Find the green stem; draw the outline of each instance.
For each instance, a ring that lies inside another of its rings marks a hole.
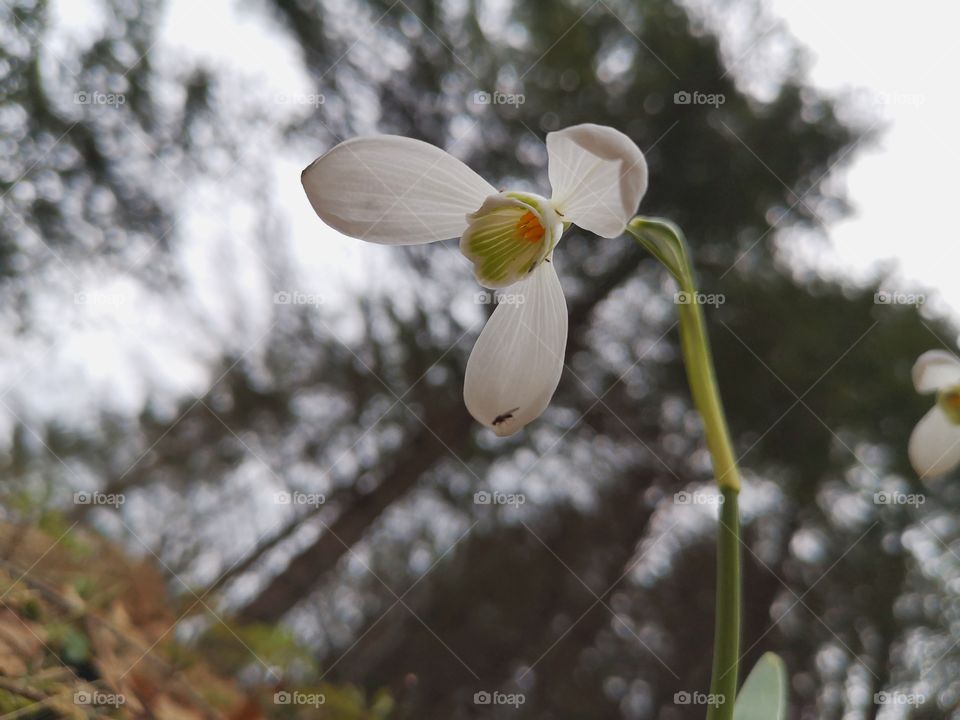
[[[738,678],[741,608],[740,549],[738,498],[741,483],[739,472],[719,391],[702,307],[686,242],[680,229],[668,221],[636,217],[629,223],[627,231],[644,247],[660,260],[676,279],[680,289],[676,299],[679,315],[681,347],[693,400],[704,424],[707,445],[712,457],[715,477],[723,499],[718,534],[716,617],[711,694],[724,699],[708,709],[707,720],[728,720],[732,719]]]
[[[740,537],[738,502],[738,491],[725,486],[721,491],[724,501],[722,506],[718,534],[716,621],[714,636],[714,650],[710,694],[724,699],[723,704],[709,706],[707,720],[729,720],[733,716],[738,680],[741,614]]]
[[[696,299],[700,297],[690,274],[683,284],[682,296],[691,301],[687,304],[679,304],[681,345],[689,383],[694,402],[703,420],[707,445],[712,458],[715,476],[719,488],[740,491],[740,477],[718,388],[702,307]]]

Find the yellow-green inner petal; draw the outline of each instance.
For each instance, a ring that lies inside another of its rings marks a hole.
[[[535,268],[549,253],[552,248],[555,233],[545,225],[539,208],[524,196],[513,194],[505,194],[489,198],[479,210],[468,217],[469,225],[461,240],[461,250],[474,264],[476,278],[482,285],[493,288],[507,287],[519,281]]]
[[[955,386],[939,391],[937,398],[938,405],[941,409],[954,425],[960,425],[960,386]]]

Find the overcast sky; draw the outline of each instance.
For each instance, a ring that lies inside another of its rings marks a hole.
[[[958,279],[960,236],[953,213],[956,208],[958,183],[955,169],[960,159],[956,141],[957,120],[960,115],[960,93],[956,73],[960,60],[960,45],[956,31],[960,8],[956,3],[917,0],[906,6],[901,3],[838,2],[834,0],[769,0],[768,8],[786,22],[792,33],[812,52],[811,82],[833,92],[857,91],[883,119],[885,130],[876,146],[859,152],[846,177],[850,196],[857,210],[854,216],[830,228],[836,261],[860,273],[879,261],[897,259],[908,283],[923,283],[936,289],[954,313],[960,311],[960,283]]]

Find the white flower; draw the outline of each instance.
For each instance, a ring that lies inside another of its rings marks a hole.
[[[909,443],[909,454],[913,467],[921,478],[937,477],[950,471],[960,463],[960,359],[949,353],[941,350],[933,350],[925,353],[918,358],[912,370],[914,384],[918,392],[924,394],[937,393],[937,403],[919,422],[912,433]]]
[[[566,304],[552,260],[553,250],[569,223],[605,237],[619,236],[635,213],[647,186],[647,168],[642,153],[627,136],[610,127],[582,124],[546,135],[551,198],[522,192],[500,192],[455,157],[428,143],[399,136],[361,137],[342,142],[310,165],[303,173],[302,182],[312,206],[323,221],[344,234],[371,242],[395,245],[418,244],[460,237],[460,250],[473,264],[477,281],[488,288],[508,288],[518,302],[499,303],[480,336],[467,364],[464,392],[465,404],[473,417],[503,437],[519,430],[544,412],[558,384],[563,369],[568,323]]]

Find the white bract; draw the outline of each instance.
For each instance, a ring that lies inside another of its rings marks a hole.
[[[499,303],[476,343],[467,364],[464,392],[465,404],[474,418],[501,436],[511,435],[543,413],[558,385],[563,368],[568,324],[566,303],[551,256],[565,228],[571,223],[605,237],[619,236],[635,213],[648,184],[644,155],[626,135],[610,127],[582,124],[546,135],[551,198],[524,192],[500,192],[455,157],[426,142],[398,136],[358,137],[340,144],[312,163],[303,173],[302,182],[314,210],[328,225],[347,235],[375,243],[395,245],[418,244],[460,237],[460,250],[473,264],[476,280],[485,287],[508,290],[519,302]]]
[[[909,454],[913,467],[921,478],[931,478],[946,474],[960,463],[960,359],[950,353],[940,350],[933,350],[925,353],[918,358],[913,369],[913,379],[917,392],[924,394],[937,393],[937,403],[919,422],[912,433],[909,443]]]

